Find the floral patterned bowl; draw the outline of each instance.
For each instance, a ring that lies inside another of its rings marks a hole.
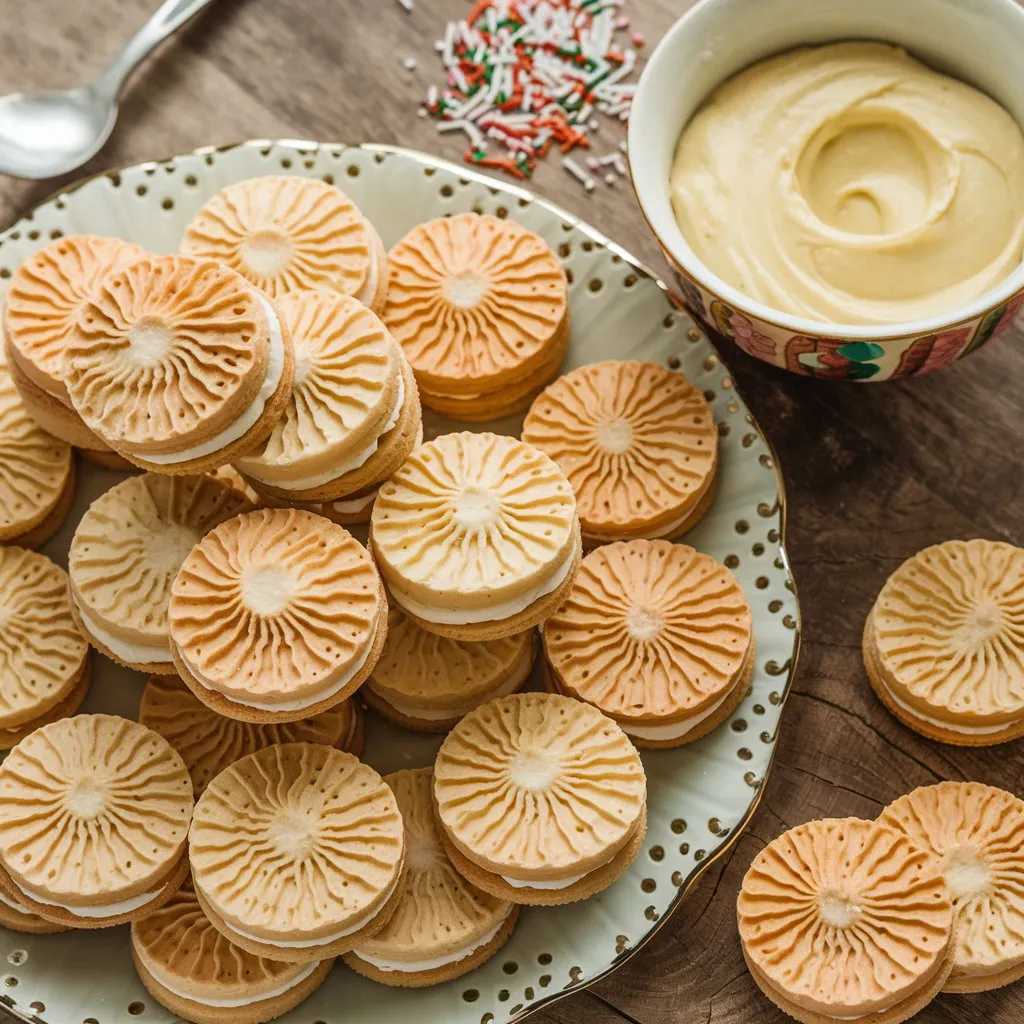
[[[634,100],[629,129],[629,158],[632,179],[641,209],[677,275],[679,290],[689,309],[755,357],[796,373],[830,379],[877,381],[924,374],[969,354],[1009,326],[1024,306],[1024,265],[978,300],[932,318],[892,325],[874,326],[832,324],[784,314],[746,296],[716,276],[694,254],[674,219],[668,188],[670,169],[679,133],[702,102],[722,81],[765,56],[797,46],[853,38],[880,39],[902,45],[930,64],[976,85],[1004,106],[1024,125],[1024,76],[1019,73],[1019,54],[1024,52],[1024,7],[1012,0],[818,0],[812,5],[803,0],[701,0],[670,29],[647,63]]]

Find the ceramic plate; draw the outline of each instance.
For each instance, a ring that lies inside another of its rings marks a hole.
[[[516,219],[543,236],[559,255],[571,281],[572,338],[566,368],[611,357],[650,359],[681,371],[704,391],[714,410],[721,437],[720,481],[712,509],[685,540],[729,565],[742,583],[753,610],[758,657],[752,693],[715,734],[678,750],[644,753],[649,783],[649,827],[641,857],[614,886],[589,901],[560,908],[526,908],[510,941],[496,958],[465,978],[425,991],[376,986],[339,964],[318,993],[285,1019],[298,1024],[341,1024],[345,1021],[403,1024],[505,1024],[608,973],[652,936],[710,862],[725,849],[750,817],[767,773],[799,644],[799,612],[784,549],[783,485],[774,457],[706,335],[670,300],[665,287],[625,252],[592,228],[526,191],[419,153],[377,146],[350,147],[284,140],[258,141],[198,152],[97,176],[46,202],[0,237],[0,287],[27,254],[63,234],[87,232],[121,236],[157,252],[175,251],[189,217],[223,185],[253,176],[285,173],[325,178],[341,186],[373,221],[388,247],[420,221],[470,210]],[[127,927],[50,936],[24,936],[0,929],[0,1000],[20,1018],[51,1024],[127,1024],[141,1017],[149,1024],[167,1024],[176,1018],[153,1001],[133,974]],[[439,741],[392,729],[368,714],[366,759],[382,772],[431,763]],[[96,656],[93,688],[83,710],[136,715],[144,678]],[[44,551],[64,566],[74,526],[91,501],[121,477],[80,462],[81,474],[73,513]],[[427,418],[428,438],[451,428],[441,418]],[[499,422],[499,428],[518,434],[521,418]]]

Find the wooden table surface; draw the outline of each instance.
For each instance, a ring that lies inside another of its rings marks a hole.
[[[908,556],[932,542],[980,536],[1024,544],[1024,413],[1024,348],[1020,329],[950,369],[919,380],[876,386],[827,383],[798,378],[750,360],[729,345],[723,350],[753,411],[778,452],[788,491],[788,549],[803,606],[803,654],[785,713],[773,772],[751,825],[655,938],[614,975],[532,1017],[539,1024],[744,1024],[788,1021],[762,997],[744,969],[734,922],[736,889],[753,856],[780,831],[815,816],[875,816],[883,805],[910,788],[944,779],[972,779],[1024,792],[1024,741],[988,750],[941,746],[917,737],[888,715],[873,696],[861,668],[860,637],[865,616],[887,576]],[[139,73],[124,100],[119,125],[108,147],[85,171],[157,158],[205,144],[262,136],[395,143],[458,159],[464,147],[415,114],[417,101],[440,74],[433,43],[446,19],[467,13],[468,0],[418,0],[411,15],[394,0],[220,0]],[[87,80],[157,5],[157,0],[6,0],[0,28],[0,92],[74,86]],[[534,188],[589,221],[663,274],[666,270],[627,186],[601,187],[589,196],[552,160],[535,175]],[[916,1019],[927,1024],[1017,1024],[1024,1021],[1024,982],[998,992],[970,997],[942,996]],[[27,183],[0,177],[0,224],[5,226],[64,182]],[[690,0],[631,0],[633,22],[653,44]],[[610,148],[624,132],[605,118],[599,132]],[[410,55],[420,64],[412,73],[402,67]]]

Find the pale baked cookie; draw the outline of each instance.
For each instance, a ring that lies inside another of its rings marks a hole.
[[[943,987],[952,967],[953,909],[940,873],[930,863],[929,855],[913,845],[904,833],[874,822],[848,818],[813,821],[785,832],[760,852],[743,879],[737,909],[740,938],[747,967],[764,994],[788,1015],[806,1024],[855,1019],[871,1024],[897,1024],[919,1012]]]
[[[320,180],[295,176],[263,176],[228,185],[204,205],[188,225],[181,246],[182,254],[215,259],[237,271],[272,297],[295,291],[324,290],[352,296],[378,313],[382,308],[388,288],[388,263],[384,247],[375,229],[343,191]]]
[[[10,892],[0,887],[0,927],[16,932],[28,934],[53,934],[71,930],[68,926],[49,921],[30,911]]]
[[[131,924],[131,949],[134,966],[147,991],[167,1010],[196,1024],[263,1024],[297,1007],[324,982],[334,962],[333,958],[301,964],[280,962],[251,954],[228,940],[208,920],[198,902],[191,877],[164,906]]]
[[[42,554],[12,546],[0,548],[0,750],[10,749],[36,728],[74,713],[85,698],[90,682],[90,658],[88,645],[73,619],[67,577],[63,570]]]
[[[225,465],[211,471],[206,475],[227,484],[244,496],[250,503],[253,508],[259,507],[263,502],[260,496],[242,475],[232,465]]]
[[[468,213],[429,221],[411,230],[390,252],[391,282],[383,319],[411,361],[425,406],[457,419],[485,421],[526,408],[533,396],[557,374],[569,341],[568,284],[557,257],[542,238],[514,221]]]
[[[68,367],[65,380],[71,402],[88,427],[121,455],[142,468],[166,474],[203,473],[225,464],[258,447],[268,436],[290,397],[294,367],[290,336],[269,300],[241,276],[214,262],[175,256],[149,256],[106,278],[80,312],[78,329],[68,342]]]
[[[878,697],[901,722],[930,739],[959,745],[986,746],[1024,737],[1024,549],[1000,542],[976,539],[948,541],[925,549],[903,563],[884,585],[865,624],[863,654],[867,675]]]
[[[947,782],[919,788],[891,803],[878,818],[880,822],[900,830],[929,855],[930,867],[942,873],[953,902],[955,916],[954,967],[943,991],[978,992],[998,988],[1024,977],[1024,802],[1005,791],[975,782]]]
[[[464,432],[442,436],[415,449],[394,476],[381,488],[372,511],[371,537],[374,554],[395,603],[426,630],[455,639],[486,640],[515,635],[537,624],[554,610],[570,587],[581,557],[579,526],[572,489],[556,464],[540,451],[511,437]]]
[[[74,615],[82,631],[96,649],[118,663],[138,671],[169,674],[175,673],[169,642],[168,608],[172,583],[185,557],[210,529],[250,506],[246,498],[228,485],[204,476],[173,477],[146,473],[122,481],[97,498],[82,517],[72,540],[68,557]]]
[[[0,766],[0,888],[38,915],[55,923],[82,928],[101,928],[136,919],[166,902],[181,884],[187,872],[186,839],[193,808],[192,784],[182,759],[161,736],[139,724],[112,715],[78,715],[43,726],[21,741]]]
[[[250,953],[292,963],[320,960],[356,948],[382,928],[400,903],[405,870],[404,826],[394,795],[372,768],[333,748],[314,744],[278,744],[241,759],[214,778],[198,801],[190,833],[189,854],[199,904],[218,931]]]
[[[711,408],[701,393],[683,376],[649,361],[607,361],[583,366],[555,380],[534,402],[524,422],[522,439],[546,452],[566,474],[576,495],[585,544],[641,538],[676,538],[692,528],[706,512],[714,495],[718,462],[718,435]]]
[[[293,509],[263,509],[232,518],[211,531],[188,555],[172,585],[169,615],[173,659],[179,674],[199,700],[218,713],[247,722],[270,723],[293,722],[327,711],[353,694],[373,670],[387,634],[387,607],[381,580],[367,551],[345,529],[314,513]]]
[[[351,699],[315,716],[290,723],[263,725],[231,719],[217,713],[198,700],[187,686],[176,676],[151,676],[143,692],[139,712],[139,721],[165,738],[180,754],[191,775],[195,796],[199,796],[214,777],[231,764],[245,756],[277,743],[308,742],[333,746],[359,756],[363,741],[362,713],[356,700]]]
[[[544,624],[542,631],[550,688],[592,704],[617,722],[639,748],[675,747],[704,736],[726,720],[750,690],[755,650],[751,611],[739,584],[727,567],[688,546],[667,541],[636,540],[603,546],[586,555],[566,600]]]
[[[531,629],[512,636],[488,641],[458,641],[428,632],[398,609],[389,611],[388,635],[381,657],[361,694],[362,698],[385,718],[400,726],[422,732],[447,732],[468,712],[491,699],[518,691],[529,678],[536,652],[536,632]]]
[[[383,929],[366,942],[344,955],[345,962],[356,972],[384,984],[399,987],[424,987],[462,977],[491,958],[508,941],[518,915],[518,906],[482,892],[458,874],[446,854],[437,831],[433,806],[433,773],[430,767],[396,772],[383,778],[395,795],[404,822],[407,851],[407,872],[398,907]]]
[[[519,904],[558,905],[584,899],[609,886],[628,868],[639,852],[646,829],[646,778],[637,750],[619,727],[594,707],[560,695],[531,692],[496,699],[467,714],[442,743],[435,765],[435,800],[444,846],[460,874],[490,895]]]
[[[104,279],[146,255],[145,249],[119,239],[90,235],[72,235],[57,240],[28,256],[11,279],[4,303],[4,326],[12,373],[30,414],[49,434],[75,446],[112,455],[107,445],[86,426],[72,405],[65,384],[70,358],[70,341],[77,331],[79,315]]]

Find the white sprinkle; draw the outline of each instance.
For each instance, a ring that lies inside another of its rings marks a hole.
[[[618,147],[622,153],[627,153],[627,143],[625,139],[619,141]]]
[[[411,57],[407,57],[403,62],[403,66],[406,70],[411,71],[415,70],[417,67],[417,62],[415,58]]]
[[[595,182],[579,164],[575,160],[565,155],[562,159],[562,166],[567,172],[583,185],[584,189],[589,192],[593,190],[595,186]]]
[[[414,4],[413,0],[398,0],[399,3],[406,12],[409,13],[414,9]]]
[[[613,165],[618,173],[623,176],[626,176],[627,172],[627,168],[625,160],[619,154]]]
[[[613,173],[607,173],[604,177],[604,181],[606,185],[610,186],[614,186],[617,181],[617,176]]]

